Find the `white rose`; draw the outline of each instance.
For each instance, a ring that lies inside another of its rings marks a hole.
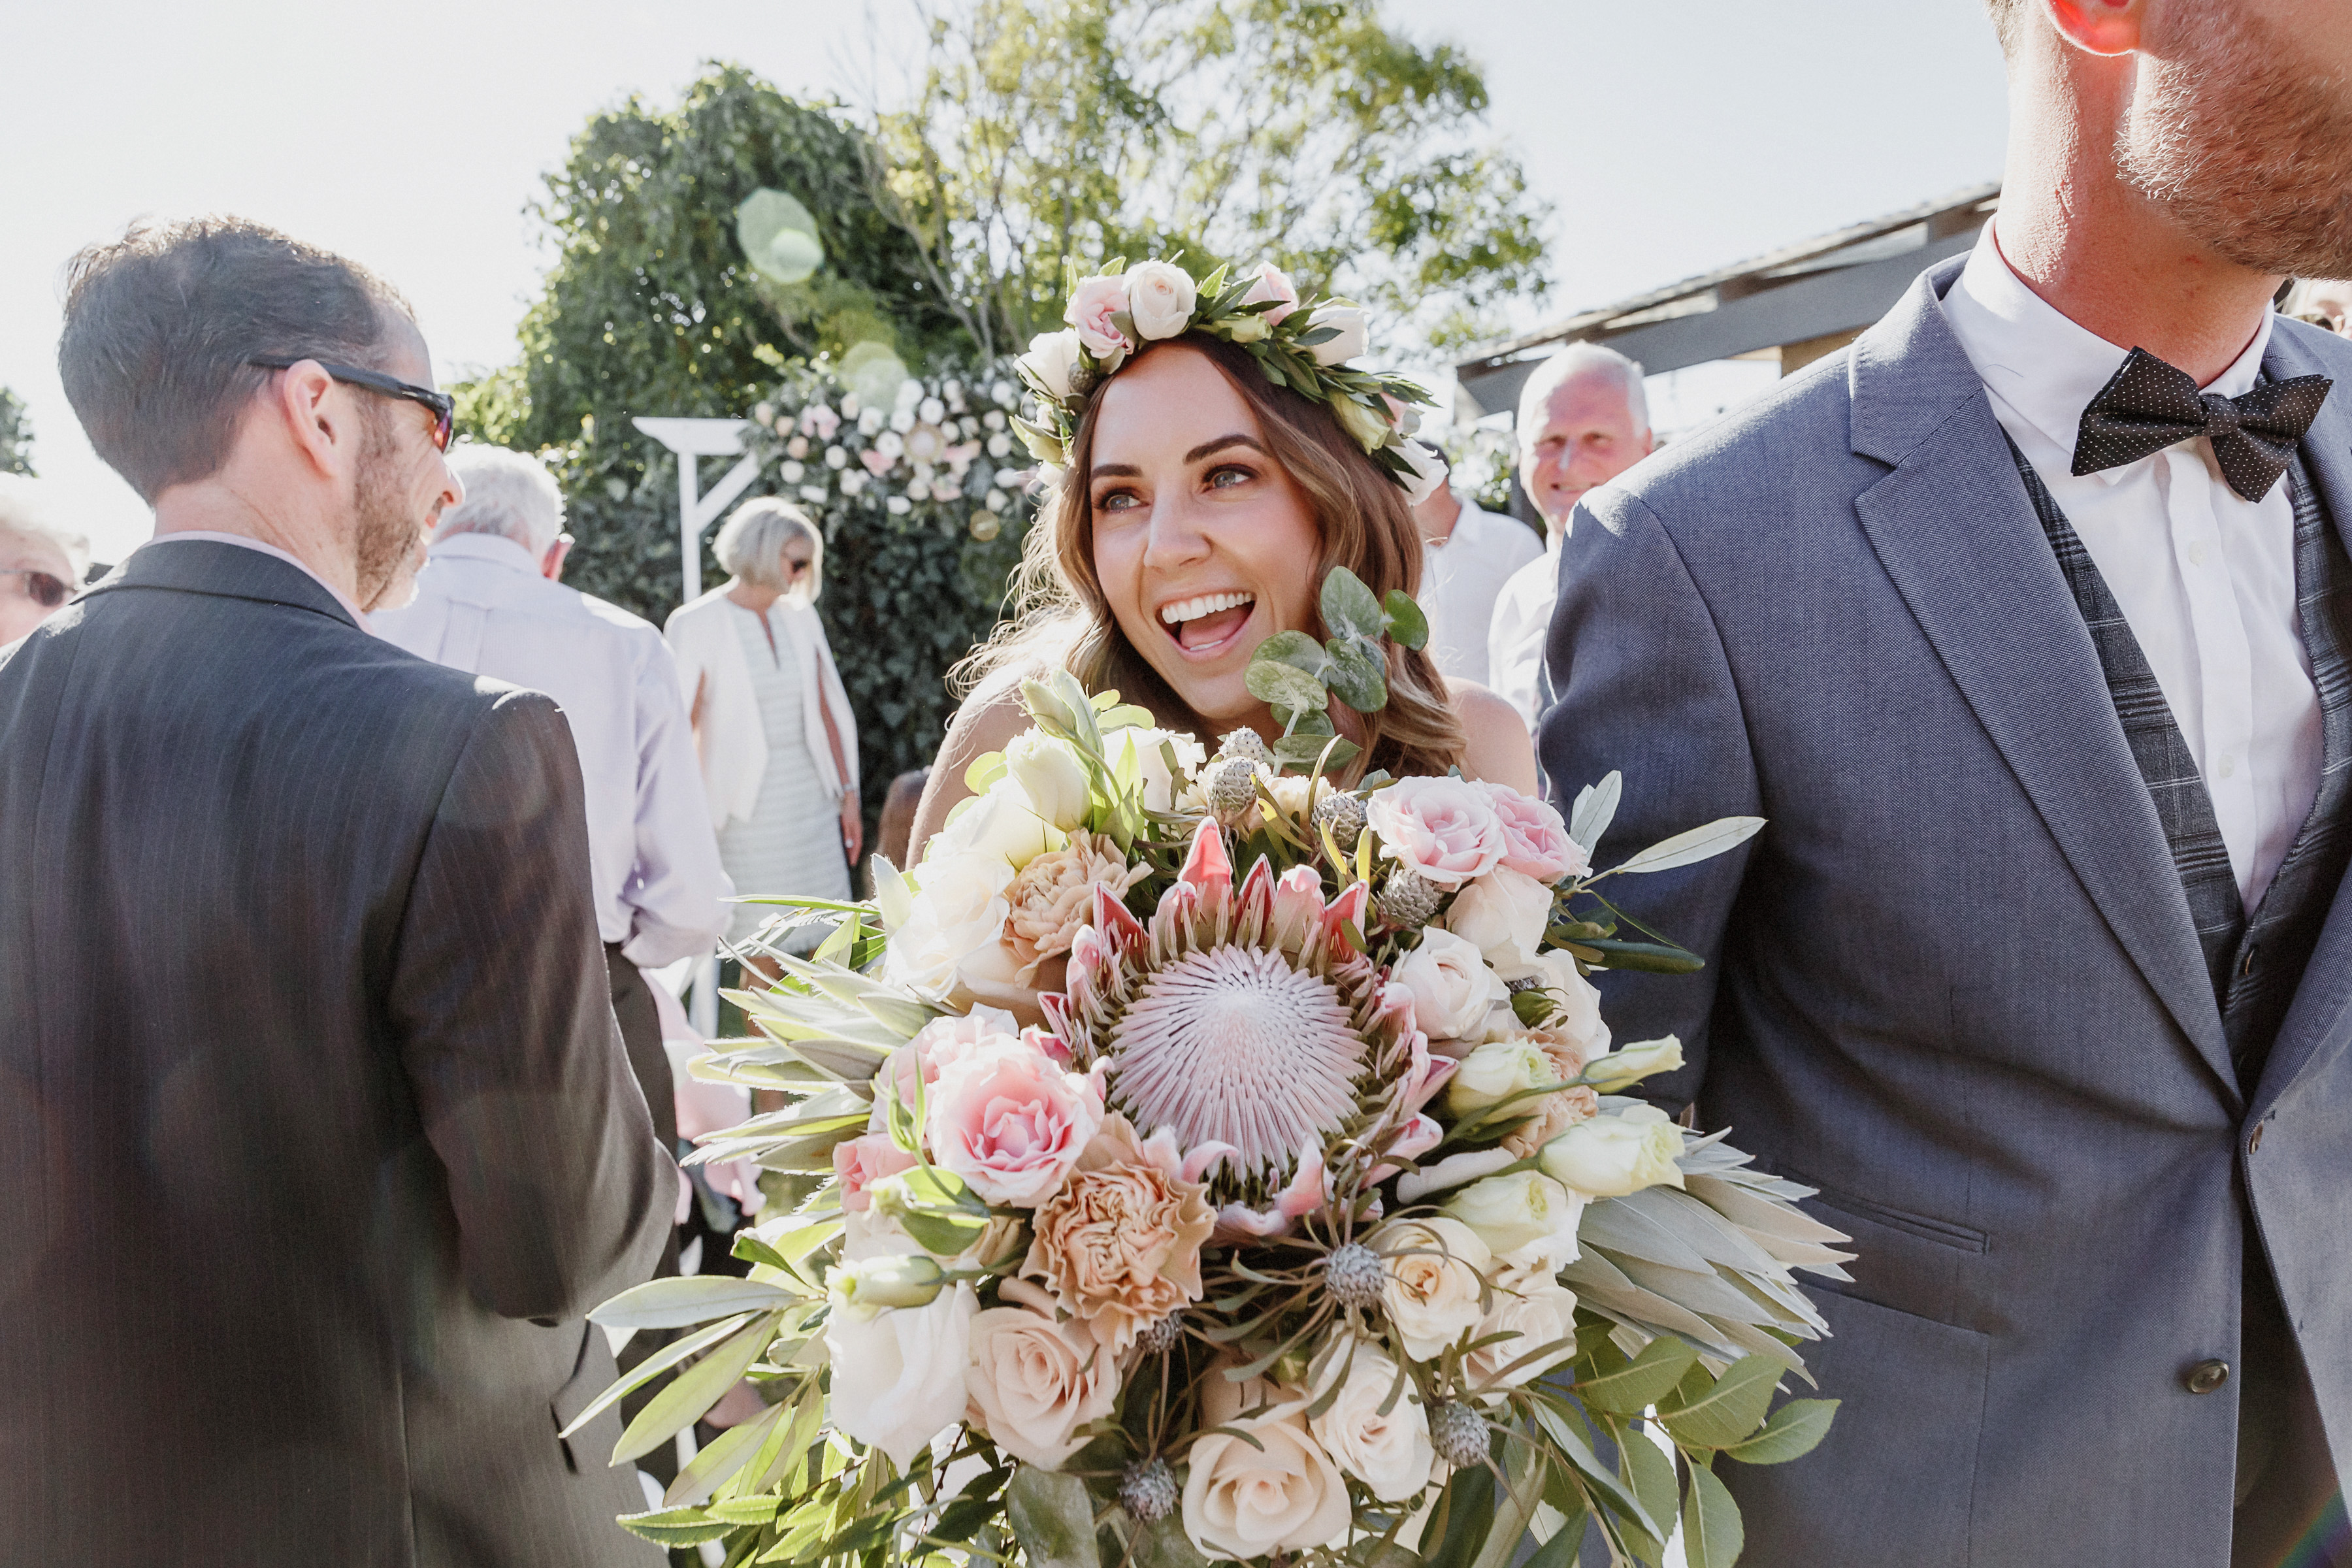
[[[833,1370],[828,1415],[835,1427],[888,1455],[902,1471],[939,1432],[961,1421],[968,1397],[962,1371],[967,1363],[971,1322],[980,1309],[971,1284],[960,1282],[923,1307],[884,1310],[865,1321],[848,1312],[835,1312],[829,1320],[825,1338]]]
[[[848,454],[845,448],[838,445],[831,445],[824,450],[824,462],[827,468],[836,470],[842,469],[848,461]]]
[[[1587,1063],[1586,1072],[1592,1086],[1601,1093],[1619,1093],[1647,1076],[1679,1069],[1684,1064],[1684,1055],[1677,1037],[1669,1036],[1660,1039],[1630,1044],[1621,1049],[1593,1058]]]
[[[1481,1274],[1491,1263],[1491,1251],[1466,1225],[1449,1216],[1394,1223],[1375,1233],[1371,1245],[1387,1258],[1388,1279],[1382,1290],[1383,1306],[1408,1355],[1418,1362],[1434,1358],[1483,1319]]]
[[[1419,441],[1406,440],[1399,444],[1398,450],[1412,472],[1412,479],[1406,488],[1406,499],[1409,505],[1417,507],[1433,497],[1445,484],[1449,471],[1447,462],[1432,447]]]
[[[886,416],[878,406],[866,406],[858,415],[857,426],[861,434],[872,437],[881,430]]]
[[[1497,1279],[1493,1309],[1481,1321],[1473,1339],[1485,1340],[1493,1335],[1511,1335],[1479,1346],[1464,1358],[1463,1376],[1474,1390],[1496,1392],[1530,1382],[1572,1356],[1576,1295],[1545,1273],[1520,1276],[1508,1284]],[[1505,1373],[1516,1362],[1548,1346],[1558,1346],[1549,1354]]]
[[[1016,736],[1003,752],[1007,771],[1039,816],[1065,834],[1083,825],[1089,805],[1089,779],[1084,763],[1072,745],[1034,729]]]
[[[1001,460],[1010,455],[1012,448],[1011,437],[1001,431],[990,436],[986,442],[986,453],[992,458]]]
[[[1654,1184],[1684,1185],[1676,1159],[1684,1146],[1681,1133],[1663,1110],[1644,1104],[1579,1122],[1544,1146],[1538,1156],[1543,1172],[1567,1187],[1593,1197],[1622,1196]]]
[[[1434,1460],[1425,1411],[1411,1384],[1398,1391],[1399,1368],[1371,1341],[1336,1335],[1319,1355],[1308,1380],[1318,1394],[1343,1374],[1345,1379],[1332,1403],[1308,1423],[1311,1434],[1341,1468],[1363,1482],[1379,1499],[1394,1502],[1415,1497],[1429,1481]]]
[[[1554,906],[1552,890],[1536,879],[1500,865],[1461,889],[1450,908],[1444,923],[1451,931],[1475,943],[1499,972],[1507,975],[1532,969]]]
[[[1147,342],[1174,337],[1185,330],[1197,306],[1197,289],[1193,279],[1181,268],[1162,260],[1148,260],[1129,268],[1126,275],[1129,312],[1139,336]]]
[[[935,425],[939,424],[946,417],[947,410],[943,402],[936,397],[927,397],[919,404],[917,412],[921,422]]]
[[[1181,1523],[1195,1547],[1210,1559],[1253,1560],[1279,1552],[1302,1552],[1333,1543],[1347,1532],[1353,1517],[1344,1478],[1336,1463],[1310,1434],[1296,1403],[1265,1415],[1226,1424],[1249,1438],[1220,1431],[1200,1437],[1188,1451],[1189,1472],[1181,1500]]]
[[[1072,395],[1072,377],[1077,363],[1080,346],[1076,332],[1072,329],[1034,336],[1029,350],[1019,361],[1038,382],[1055,397],[1066,401]]]
[[[1522,1171],[1483,1179],[1456,1192],[1444,1205],[1444,1213],[1468,1226],[1496,1256],[1516,1254],[1531,1246],[1541,1245],[1546,1255],[1556,1255],[1564,1244],[1571,1261],[1574,1257],[1576,1230],[1587,1200],[1537,1171]]]
[[[892,516],[905,516],[911,512],[912,502],[905,495],[892,495],[887,499],[886,509]]]
[[[1066,836],[1041,813],[1016,778],[1007,777],[997,781],[986,793],[959,804],[938,836],[947,853],[980,853],[999,858],[1017,872],[1038,854],[1066,847]]]
[[[1482,1042],[1468,1053],[1444,1088],[1446,1109],[1463,1118],[1530,1089],[1560,1082],[1555,1065],[1538,1041],[1522,1032]],[[1509,1113],[1523,1116],[1535,1114],[1533,1098],[1518,1100],[1507,1109]]]
[[[1361,308],[1328,302],[1314,310],[1307,323],[1310,331],[1326,327],[1337,329],[1338,335],[1313,346],[1309,351],[1318,365],[1334,366],[1364,354],[1368,345],[1368,315]]]
[[[1423,931],[1419,945],[1396,962],[1390,978],[1410,991],[1413,996],[1415,1024],[1433,1039],[1450,1039],[1472,1036],[1482,1029],[1489,1007],[1508,998],[1507,986],[1486,964],[1476,945],[1448,931],[1431,927]]]
[[[1084,1323],[1057,1321],[1053,1311],[1010,1305],[981,1311],[971,1321],[964,1384],[995,1445],[1022,1461],[1055,1469],[1088,1441],[1077,1429],[1111,1414],[1118,1389],[1118,1360],[1098,1347]]]
[[[1587,1064],[1610,1049],[1611,1031],[1601,1015],[1600,993],[1580,972],[1571,954],[1553,949],[1537,956],[1536,969],[1557,1008],[1542,1027],[1577,1053],[1579,1060]]]
[[[926,859],[911,875],[919,889],[907,921],[890,933],[885,962],[885,976],[925,994],[942,995],[953,986],[959,968],[971,956],[1000,942],[1010,905],[1004,892],[1016,873],[1001,856],[944,848]]]
[[[1205,748],[1189,734],[1155,728],[1130,728],[1111,732],[1104,737],[1105,760],[1116,776],[1125,754],[1134,752],[1142,784],[1143,804],[1149,810],[1172,811],[1176,799],[1206,759]],[[1181,777],[1170,772],[1166,752],[1172,748]]]
[[[787,460],[779,466],[778,471],[781,478],[785,483],[798,485],[804,476],[806,471],[803,463],[796,460]]]

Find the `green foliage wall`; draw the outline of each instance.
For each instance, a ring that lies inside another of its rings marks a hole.
[[[0,387],[0,471],[30,476],[34,472],[31,461],[31,429],[24,402],[5,387]]]

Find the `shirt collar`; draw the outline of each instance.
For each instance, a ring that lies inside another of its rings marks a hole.
[[[2001,256],[1995,238],[1995,223],[1987,223],[1967,265],[1941,300],[1947,321],[1990,393],[2061,450],[2072,453],[2077,438],[2083,411],[2126,359],[2129,348],[2111,343],[2070,319],[2026,286]],[[2241,356],[2203,389],[2235,397],[2252,390],[2257,380],[2275,317],[2265,308],[2260,326]],[[2112,486],[2137,466],[2129,464],[2101,470],[2097,477]]]
[[[492,563],[531,575],[540,575],[540,563],[524,545],[503,536],[472,532],[456,533],[431,545],[427,558],[432,561],[454,558],[474,560]]]
[[[297,568],[320,584],[345,609],[361,630],[373,633],[367,616],[356,604],[299,558],[279,547],[246,535],[216,531],[187,530],[158,533],[133,548],[142,549],[176,541],[208,542],[236,545],[272,556]]]

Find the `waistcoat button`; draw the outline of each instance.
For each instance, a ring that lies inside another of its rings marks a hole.
[[[2206,1394],[2220,1389],[2229,1377],[2231,1369],[2226,1362],[2219,1359],[2207,1359],[2197,1363],[2187,1370],[2182,1378],[2183,1385],[2193,1394]]]

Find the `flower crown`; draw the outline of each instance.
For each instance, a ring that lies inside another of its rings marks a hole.
[[[1328,406],[1341,426],[1415,505],[1436,491],[1447,468],[1432,447],[1409,439],[1420,426],[1417,406],[1433,406],[1430,395],[1413,382],[1349,368],[1368,345],[1368,315],[1344,299],[1303,301],[1288,277],[1269,263],[1242,278],[1230,278],[1223,265],[1198,282],[1171,260],[1146,260],[1130,268],[1114,259],[1097,276],[1071,279],[1066,330],[1036,336],[1016,364],[1039,404],[1039,422],[1015,419],[1016,430],[1034,457],[1055,470],[1066,467],[1077,420],[1095,390],[1147,343],[1197,331],[1244,347],[1270,382]]]

